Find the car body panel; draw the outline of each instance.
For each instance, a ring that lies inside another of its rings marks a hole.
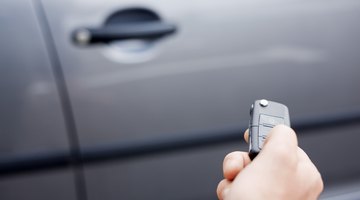
[[[356,91],[360,85],[359,64],[360,41],[356,39],[360,33],[360,26],[356,21],[360,16],[360,2],[351,0],[341,1],[274,0],[209,2],[200,0],[191,2],[171,1],[91,1],[61,1],[43,1],[65,74],[82,148],[140,139],[160,138],[195,130],[210,130],[215,128],[232,126],[248,120],[249,107],[254,99],[266,98],[286,104],[290,109],[290,116],[294,118],[352,108],[360,106],[360,96]],[[217,150],[211,149],[142,159],[138,160],[85,167],[90,200],[105,196],[109,199],[128,198],[133,199],[156,198],[160,190],[165,199],[200,199],[213,197],[217,179],[221,179],[221,159],[229,148],[224,147]],[[80,27],[101,27],[107,16],[118,10],[133,7],[144,7],[155,11],[166,21],[177,23],[180,32],[158,43],[158,54],[148,62],[130,63],[109,57],[108,53],[114,47],[105,45],[79,47],[71,43],[70,36],[73,30]],[[333,152],[337,157],[346,152],[345,147],[360,139],[357,129],[349,128],[341,132],[353,139],[337,142],[344,137],[327,130],[314,132],[314,136],[300,136],[300,140],[318,165],[327,184],[342,183],[339,178],[360,177],[358,170],[359,161],[353,160],[344,163],[341,168],[349,169],[347,175],[331,164],[334,155],[325,154],[335,146],[342,151]],[[146,191],[142,193],[133,190],[138,187]],[[352,151],[359,151],[357,146]],[[239,149],[247,149],[239,145]]]
[[[42,1],[68,89],[81,148],[94,147],[133,140],[167,137],[192,131],[195,136],[198,130],[208,130],[235,126],[248,120],[249,105],[256,99],[265,98],[283,103],[289,107],[292,119],[346,109],[359,108],[360,96],[357,92],[360,84],[359,73],[360,27],[356,20],[360,18],[360,2],[353,0],[320,0],[316,1],[304,0],[255,0],[210,2],[202,0],[187,1],[100,1],[68,0],[62,1],[49,0]],[[226,152],[239,149],[246,150],[244,143],[235,142],[227,145],[124,161],[85,166],[86,181],[89,199],[152,199],[157,197],[158,191],[162,191],[164,199],[215,199],[216,181],[221,179],[221,161]],[[119,49],[112,45],[76,46],[71,41],[71,32],[80,27],[101,27],[108,16],[119,10],[132,7],[144,7],[155,11],[166,21],[175,23],[179,29],[178,33],[157,43],[153,50],[153,58],[144,62],[134,62],[114,56]],[[343,157],[349,149],[357,153],[360,149],[354,143],[360,139],[357,125],[340,129],[316,131],[305,133],[299,132],[300,144],[319,167],[326,185],[340,185],[350,179],[360,179],[359,160]],[[339,157],[342,166],[332,165],[334,157]]]
[[[16,159],[25,157],[30,160],[36,156],[54,152],[62,152],[66,155],[69,150],[69,143],[65,127],[61,104],[46,46],[39,27],[38,19],[30,1],[24,0],[15,1],[0,1],[0,22],[1,26],[0,35],[0,95],[0,162],[2,166],[7,165],[7,161],[19,161]],[[0,199],[51,199],[55,200],[76,198],[73,173],[71,169],[58,172],[30,174],[23,174],[19,176],[0,176]]]

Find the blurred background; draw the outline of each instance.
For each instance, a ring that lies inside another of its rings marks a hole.
[[[300,144],[320,170],[325,183],[325,190],[320,199],[334,200],[360,199],[360,90],[360,0],[232,0],[216,1],[195,0],[191,1],[169,0],[5,0],[0,3],[0,199],[73,200],[122,199],[137,200],[148,199],[181,200],[216,199],[216,186],[222,178],[222,160],[227,153],[236,150],[248,151],[248,147],[241,137],[248,124],[250,104],[256,99],[264,98],[283,103],[289,107],[293,128],[297,131]]]

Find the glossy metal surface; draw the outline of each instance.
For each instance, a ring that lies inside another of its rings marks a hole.
[[[149,7],[159,13],[164,19],[177,22],[180,32],[175,36],[157,45],[163,48],[153,60],[142,64],[123,64],[110,59],[104,54],[110,46],[100,46],[92,48],[78,48],[69,41],[71,31],[82,26],[100,25],[113,11],[132,6],[132,1],[87,1],[85,5],[84,1],[43,1],[46,10],[65,73],[74,110],[82,145],[91,145],[110,142],[117,139],[139,138],[164,133],[186,130],[209,128],[237,124],[239,120],[247,120],[248,105],[255,99],[264,97],[282,102],[290,106],[292,115],[297,115],[350,107],[360,104],[360,96],[353,92],[360,82],[357,77],[359,60],[357,55],[359,50],[359,43],[356,39],[360,32],[360,28],[351,22],[359,17],[360,4],[356,1],[276,1],[232,1],[205,4],[205,1],[194,1],[191,6],[184,2],[156,1],[141,1],[136,4]],[[332,99],[324,105],[323,99]]]
[[[33,200],[47,200],[51,199],[58,200],[76,200],[76,189],[75,184],[73,180],[73,173],[70,171],[53,171],[50,173],[38,173],[13,177],[6,178],[2,177],[0,180],[0,199],[5,200],[20,200],[24,199]]]
[[[8,156],[16,154],[52,150],[64,150],[68,149],[68,142],[63,120],[62,112],[56,87],[48,56],[35,14],[30,2],[25,1],[5,1],[0,3],[1,22],[0,41],[1,45],[0,52],[0,92],[1,96],[0,101],[0,133],[1,137],[0,144],[0,156]]]
[[[248,120],[248,107],[254,99],[266,98],[285,103],[290,109],[290,116],[294,117],[360,106],[360,96],[357,91],[360,85],[359,73],[360,27],[356,20],[360,18],[360,2],[355,0],[321,0],[317,1],[301,0],[255,0],[234,1],[230,0],[213,2],[198,0],[189,3],[185,1],[74,1],[54,1],[43,1],[65,74],[82,147],[161,135],[190,130],[202,130],[234,125]],[[90,200],[104,196],[110,199],[128,198],[139,199],[154,197],[156,191],[161,190],[166,200],[175,193],[179,199],[197,199],[214,198],[214,188],[221,176],[221,159],[230,147],[206,151],[202,151],[201,155],[192,157],[197,152],[160,158],[152,158],[126,163],[112,164],[86,169]],[[134,6],[146,7],[155,10],[166,20],[174,22],[179,26],[179,34],[154,46],[152,60],[145,62],[128,62],[117,57],[117,49],[112,46],[99,46],[92,48],[78,48],[71,43],[69,37],[74,29],[84,26],[100,26],[110,14],[120,9]],[[344,140],[344,135],[338,135],[333,131],[327,131],[310,138],[301,138],[303,145],[319,166],[327,183],[335,183],[338,178],[360,178],[359,161],[342,157],[348,146],[353,147],[352,151],[360,151],[353,142],[360,139],[355,127],[348,127],[343,133],[352,139]],[[344,161],[341,167],[330,165],[336,155]],[[143,197],[137,188],[146,190]]]
[[[0,1],[0,95],[0,159],[18,155],[26,155],[31,153],[55,151],[59,150],[64,151],[68,151],[68,140],[63,121],[62,111],[60,105],[59,99],[47,52],[31,2],[24,0],[18,0],[16,1]],[[39,174],[27,176],[10,178],[4,177],[0,177],[0,199],[74,199],[74,185],[71,171],[64,171],[60,173],[56,172],[52,174]],[[53,195],[57,193],[60,195]]]

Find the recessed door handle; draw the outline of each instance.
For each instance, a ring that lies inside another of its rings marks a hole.
[[[165,22],[154,12],[150,10],[141,8],[132,8],[130,9],[121,10],[109,16],[105,22],[103,26],[96,28],[91,27],[79,28],[75,29],[72,34],[72,39],[75,44],[85,45],[103,43],[110,43],[114,41],[128,40],[131,39],[152,40],[156,40],[170,35],[175,33],[177,29],[176,25],[169,23]]]
[[[172,34],[176,32],[176,26],[172,24],[163,22],[150,22],[146,23],[140,23],[121,25],[117,25],[107,26],[99,28],[82,28],[76,29],[73,33],[73,41],[78,44],[84,45],[85,44],[108,43],[113,41],[133,39],[150,39],[152,40],[161,38]]]

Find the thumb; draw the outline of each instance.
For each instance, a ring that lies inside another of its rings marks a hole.
[[[293,129],[287,126],[283,125],[277,125],[276,127],[272,128],[267,137],[264,143],[264,145],[258,156],[254,160],[254,162],[258,160],[266,160],[266,162],[272,161],[270,163],[284,164],[284,162],[292,164],[292,163],[297,161],[297,154],[298,144],[297,137]]]

